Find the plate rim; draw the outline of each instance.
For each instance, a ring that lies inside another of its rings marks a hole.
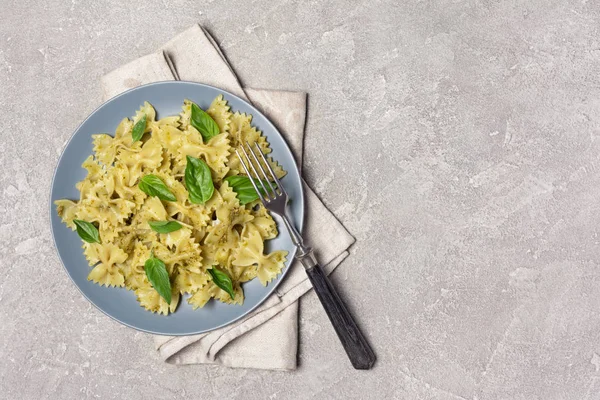
[[[129,323],[110,314],[89,298],[71,274],[60,254],[56,240],[55,225],[52,218],[54,206],[52,198],[59,166],[65,155],[67,149],[77,134],[90,118],[106,105],[142,88],[166,85],[189,85],[217,90],[225,96],[230,96],[246,104],[256,114],[260,115],[275,133],[279,135],[285,147],[291,156],[293,170],[286,173],[294,172],[300,183],[299,187],[300,195],[300,221],[294,221],[299,232],[303,232],[305,216],[305,195],[302,176],[294,155],[284,136],[270,119],[248,100],[221,88],[211,85],[197,82],[181,80],[170,81],[166,80],[148,83],[127,90],[110,98],[99,105],[76,127],[63,147],[54,167],[49,193],[49,212],[50,228],[54,245],[54,250],[72,283],[86,300],[110,319],[135,330],[152,334],[166,336],[186,336],[210,332],[229,325],[247,316],[255,310],[276,293],[276,289],[286,277],[293,264],[297,250],[296,246],[288,253],[288,264],[271,288],[257,303],[240,315],[227,322],[208,329],[174,333],[166,332],[159,332],[149,329],[142,328]],[[286,231],[282,229],[280,233]]]

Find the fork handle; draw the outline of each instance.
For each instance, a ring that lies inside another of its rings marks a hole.
[[[356,323],[344,304],[337,292],[319,264],[306,268],[306,272],[342,344],[351,362],[355,369],[370,369],[373,365],[376,359],[375,354],[362,334]]]

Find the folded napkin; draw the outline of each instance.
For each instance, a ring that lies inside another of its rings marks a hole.
[[[203,334],[181,337],[155,336],[155,345],[162,359],[172,364],[220,364],[232,367],[288,370],[295,369],[297,364],[298,324],[298,299],[312,287],[303,268],[298,262],[293,262],[284,280],[278,287],[275,294],[271,296],[257,309],[241,320],[222,328]],[[242,88],[233,71],[210,34],[198,24],[173,39],[157,52],[140,58],[105,75],[101,80],[104,100],[110,98],[128,89],[155,81],[176,80],[196,81],[218,87],[235,94],[249,101],[266,115],[279,129],[294,153],[297,163],[301,166],[306,108],[306,93]],[[328,274],[348,256],[347,249],[355,240],[304,182],[306,217],[303,235],[308,244],[312,245],[319,260]],[[280,228],[281,234],[287,234],[286,229]]]

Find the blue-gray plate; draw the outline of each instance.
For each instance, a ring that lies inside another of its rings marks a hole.
[[[241,305],[229,305],[212,300],[203,308],[195,310],[187,303],[187,295],[182,299],[176,311],[168,316],[153,314],[139,305],[133,292],[122,288],[110,288],[99,286],[86,279],[91,268],[84,257],[81,240],[76,233],[65,226],[57,214],[54,201],[60,199],[79,199],[79,193],[74,185],[85,178],[86,171],[80,166],[88,156],[93,153],[92,135],[98,133],[113,133],[121,120],[134,115],[144,101],[150,102],[156,110],[158,118],[179,114],[184,99],[190,99],[205,110],[216,96],[222,93],[233,110],[253,114],[253,125],[264,133],[271,145],[272,155],[288,172],[281,182],[292,200],[289,206],[290,215],[298,228],[302,229],[304,210],[301,179],[291,151],[274,125],[260,112],[245,100],[215,87],[191,82],[172,81],[154,83],[135,88],[113,98],[96,109],[77,129],[66,146],[59,160],[52,183],[50,209],[51,226],[57,251],[68,274],[85,297],[106,315],[130,327],[151,333],[167,335],[187,335],[205,332],[227,325],[243,317],[261,304],[275,289],[284,277],[295,254],[296,250],[281,222],[277,220],[281,229],[278,237],[267,242],[265,251],[281,249],[289,252],[283,273],[265,287],[256,279],[244,284],[245,302]]]

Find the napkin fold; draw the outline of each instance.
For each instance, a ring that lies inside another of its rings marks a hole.
[[[197,335],[180,337],[154,336],[155,346],[164,361],[174,364],[219,364],[231,367],[282,370],[296,369],[298,338],[298,299],[310,289],[311,285],[301,264],[293,261],[284,280],[278,287],[275,294],[269,297],[262,305],[239,321],[213,331]],[[210,34],[199,25],[195,25],[172,39],[158,51],[133,61],[105,75],[101,80],[104,100],[108,99],[128,89],[156,81],[181,80],[200,82],[224,89],[249,101],[269,118],[277,127],[294,153],[297,163],[301,167],[306,109],[306,93],[242,88],[234,72]],[[328,274],[348,256],[348,248],[355,240],[303,181],[305,196],[305,228],[302,234],[307,243],[313,247],[318,258]],[[287,234],[285,228],[280,228],[281,234]]]

